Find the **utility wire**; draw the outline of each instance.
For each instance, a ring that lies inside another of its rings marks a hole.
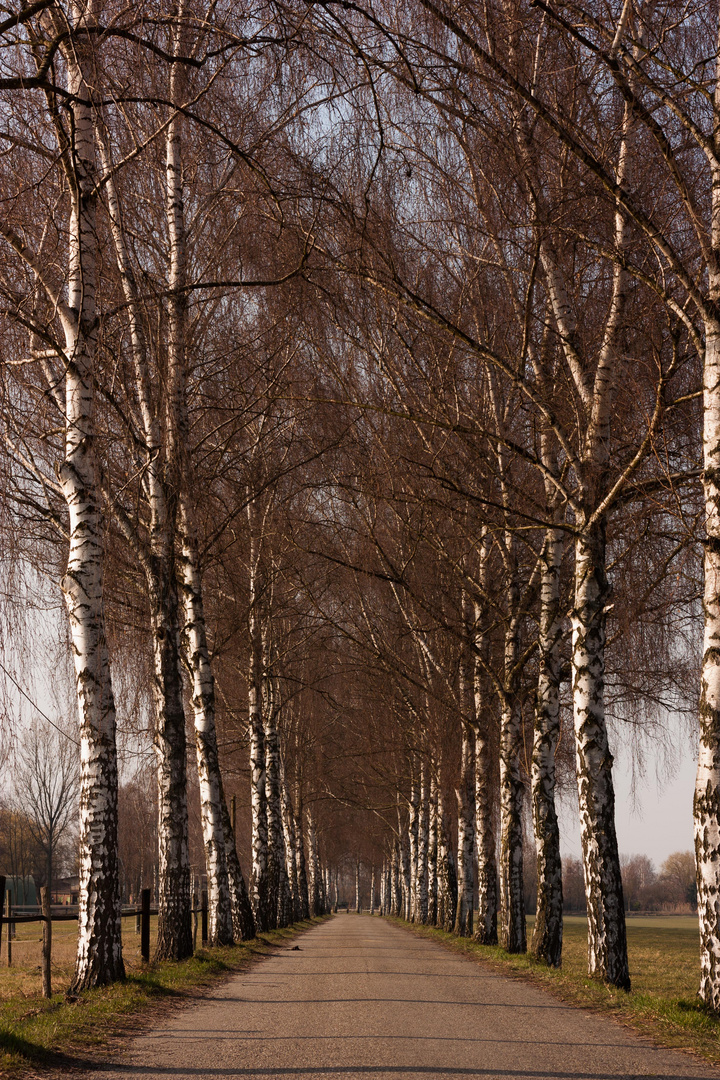
[[[74,739],[65,731],[52,721],[35,702],[23,688],[12,674],[8,670],[0,660],[0,668],[15,686],[22,695],[40,715],[45,720],[58,732],[79,748],[81,744]]]

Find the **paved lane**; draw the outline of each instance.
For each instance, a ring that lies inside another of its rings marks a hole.
[[[609,1080],[616,1077],[720,1077],[720,1072],[703,1066],[688,1056],[654,1048],[610,1021],[567,1006],[526,983],[490,973],[473,962],[376,918],[341,914],[298,939],[299,951],[286,949],[231,980],[202,1003],[182,1010],[154,1031],[133,1039],[122,1059],[93,1074],[100,1080],[121,1080],[128,1077],[189,1078],[303,1078],[307,1080],[405,1080],[466,1077],[571,1080]]]

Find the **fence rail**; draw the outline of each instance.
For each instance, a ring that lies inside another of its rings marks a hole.
[[[28,905],[22,905],[20,912],[11,905],[11,892],[6,890],[6,877],[0,874],[0,948],[2,944],[3,927],[7,926],[7,964],[12,967],[12,943],[15,925],[19,923],[43,923],[42,971],[44,996],[51,997],[51,982],[50,978],[52,943],[52,922],[77,921],[80,908],[73,904],[74,911],[68,911],[66,905],[55,905],[55,912],[50,902],[50,891],[48,887],[40,887],[41,904],[36,911],[27,912]],[[121,917],[137,917],[141,941],[141,955],[143,962],[150,962],[150,917],[158,915],[158,908],[150,905],[151,889],[142,889],[141,894],[141,903],[139,907],[122,906]],[[195,941],[197,928],[197,915],[201,914],[201,940],[204,945],[208,939],[208,902],[207,891],[202,891],[200,905],[191,907],[194,920],[193,940]]]

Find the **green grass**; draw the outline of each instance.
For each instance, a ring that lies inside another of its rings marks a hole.
[[[23,990],[0,1000],[0,1075],[17,1074],[32,1066],[70,1066],[76,1058],[137,1026],[162,1003],[187,1000],[232,974],[243,970],[256,959],[273,952],[276,948],[321,920],[302,921],[289,928],[258,935],[257,939],[238,946],[203,950],[190,959],[179,963],[167,962],[131,969],[125,982],[82,993],[76,1002],[68,1002],[62,992],[44,1000],[37,992],[30,996]]]
[[[563,967],[553,971],[526,955],[510,955],[500,948],[484,947],[434,928],[413,926],[408,929],[489,964],[503,973],[532,980],[566,1001],[607,1013],[664,1046],[691,1051],[716,1064],[720,1064],[720,1020],[706,1010],[697,997],[699,981],[699,938],[696,918],[686,916],[630,917],[627,925],[628,945],[632,988],[629,993],[613,989],[587,976],[586,920],[580,916],[566,916],[564,924]],[[528,919],[528,938],[532,932],[532,919]],[[401,920],[391,920],[404,927],[409,925]]]

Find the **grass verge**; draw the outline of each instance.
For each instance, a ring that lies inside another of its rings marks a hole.
[[[324,919],[303,920],[286,929],[261,934],[253,941],[234,946],[202,950],[186,961],[151,964],[142,969],[131,970],[124,982],[84,992],[75,1002],[68,1002],[61,992],[48,999],[24,996],[10,997],[0,1002],[0,1075],[18,1076],[29,1070],[58,1067],[64,1071],[75,1066],[82,1067],[83,1052],[108,1044],[149,1018],[162,1004],[183,1003],[233,974],[244,970],[251,964]]]
[[[627,920],[628,948],[633,989],[628,993],[613,989],[587,976],[586,923],[582,917],[566,917],[564,927],[563,967],[559,970],[550,969],[526,955],[512,955],[497,947],[485,947],[435,928],[411,925],[399,919],[390,919],[393,923],[487,964],[499,973],[527,979],[542,986],[564,1001],[607,1014],[660,1045],[697,1054],[709,1062],[720,1065],[720,1020],[707,1011],[697,997],[699,978],[698,931],[685,923],[673,924],[673,920]],[[533,930],[529,919],[528,938]]]

